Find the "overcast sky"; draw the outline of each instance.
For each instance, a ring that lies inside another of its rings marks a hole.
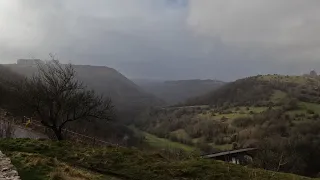
[[[312,69],[320,70],[320,0],[178,0],[0,0],[0,63],[11,63],[20,58],[36,58],[47,59],[49,53],[53,53],[63,62],[71,62],[75,64],[83,64],[102,65],[115,68],[130,78],[175,79],[212,78],[229,81],[246,76],[271,73],[290,74],[301,74]]]

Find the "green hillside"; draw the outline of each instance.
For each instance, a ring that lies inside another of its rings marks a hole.
[[[17,168],[19,174],[23,180],[44,180],[48,179],[79,180],[92,180],[96,179],[111,180],[122,180],[126,179],[135,180],[142,180],[146,179],[163,180],[182,179],[187,180],[192,179],[215,180],[244,180],[267,180],[271,179],[278,180],[306,180],[311,179],[290,174],[279,173],[257,169],[253,169],[249,168],[217,161],[199,159],[191,156],[181,159],[173,158],[174,156],[169,157],[160,153],[152,153],[142,152],[138,150],[117,147],[97,148],[79,146],[66,142],[58,142],[40,141],[24,139],[2,139],[0,142],[1,149],[11,158],[13,163]]]
[[[149,146],[154,148],[157,149],[179,149],[184,151],[191,152],[196,150],[193,146],[189,146],[181,143],[171,141],[167,139],[163,138],[155,137],[157,136],[147,133],[143,133],[144,137],[145,137],[145,141]]]
[[[215,91],[209,93],[203,96],[198,97],[187,101],[186,105],[214,105],[219,106],[228,105],[237,106],[241,105],[248,106],[252,105],[259,106],[270,106],[281,105],[282,101],[285,96],[289,96],[297,99],[301,101],[312,102],[316,103],[320,102],[319,88],[320,82],[320,78],[316,78],[308,76],[292,76],[270,75],[266,75],[264,76],[260,75],[258,76],[250,77],[243,79],[238,80],[234,82],[228,84],[222,87]]]
[[[141,115],[136,121],[136,126],[143,130],[161,137],[199,148],[205,153],[243,147],[257,147],[265,149],[266,154],[261,154],[256,161],[256,166],[272,170],[276,169],[276,162],[272,162],[271,159],[281,159],[283,151],[288,157],[288,162],[280,168],[280,171],[291,172],[313,176],[318,175],[320,164],[317,159],[320,155],[319,151],[320,143],[320,138],[318,134],[320,131],[320,106],[319,102],[320,98],[320,78],[307,76],[291,76],[267,75],[245,78],[228,84],[204,96],[189,100],[185,106],[179,107],[156,109],[150,109]]]

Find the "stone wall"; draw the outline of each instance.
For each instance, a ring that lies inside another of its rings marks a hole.
[[[19,175],[18,174],[18,173],[15,169],[15,168],[12,164],[10,159],[7,157],[0,151],[0,180],[21,180]]]

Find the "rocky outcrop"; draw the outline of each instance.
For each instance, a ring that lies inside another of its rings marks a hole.
[[[7,157],[0,151],[0,180],[21,180],[19,175],[18,174],[18,173],[15,169],[15,168],[12,164],[10,159]]]

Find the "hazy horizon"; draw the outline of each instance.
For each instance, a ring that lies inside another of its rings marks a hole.
[[[225,81],[232,81],[239,78],[261,74],[277,74],[300,75],[308,72],[313,69],[320,72],[320,38],[317,34],[320,27],[320,16],[317,8],[320,2],[316,0],[305,1],[297,0],[245,0],[241,1],[231,0],[135,0],[123,2],[118,0],[53,0],[44,1],[38,0],[2,0],[0,4],[0,63],[15,63],[18,58],[31,58],[48,59],[48,54],[53,53],[62,62],[70,62],[76,64],[82,64],[107,66],[115,69],[131,79],[179,80],[184,79],[215,79]]]

